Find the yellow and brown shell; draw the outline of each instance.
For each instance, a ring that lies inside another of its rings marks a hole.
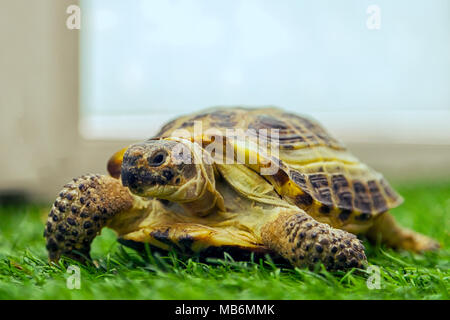
[[[203,131],[209,128],[228,129],[256,129],[278,129],[279,135],[279,156],[280,170],[274,175],[264,177],[273,184],[280,195],[301,208],[320,221],[326,222],[336,227],[341,227],[347,225],[364,224],[377,215],[397,206],[402,202],[402,198],[392,189],[382,175],[361,162],[348,151],[344,145],[330,135],[322,126],[312,119],[304,117],[275,108],[263,108],[253,109],[236,107],[238,108],[216,108],[190,115],[180,117],[166,124],[155,137],[164,138],[173,136],[179,128],[194,133],[195,122],[200,120]]]

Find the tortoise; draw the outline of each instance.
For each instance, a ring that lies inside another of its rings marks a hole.
[[[116,231],[121,242],[135,248],[145,243],[160,250],[175,250],[186,255],[197,254],[211,256],[225,252],[236,254],[269,254],[289,262],[294,266],[311,268],[321,262],[328,270],[367,266],[366,250],[356,235],[364,235],[371,241],[380,241],[390,247],[420,252],[439,248],[439,244],[431,238],[399,226],[388,211],[402,203],[403,199],[391,187],[381,174],[361,162],[315,120],[275,108],[218,107],[179,117],[166,124],[157,135],[145,141],[131,145],[115,153],[108,162],[107,168],[110,175],[89,174],[74,179],[63,188],[53,205],[48,217],[44,233],[50,261],[56,261],[62,256],[82,261],[88,260],[91,243],[105,225]]]

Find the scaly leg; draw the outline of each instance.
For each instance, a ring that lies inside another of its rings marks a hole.
[[[402,227],[397,223],[392,215],[386,212],[375,219],[373,226],[369,229],[366,235],[371,241],[384,243],[386,245],[393,248],[402,249],[418,252],[433,250],[437,250],[440,246],[438,242],[424,235]]]
[[[91,242],[110,219],[118,213],[128,210],[133,207],[134,200],[128,189],[122,186],[119,180],[107,176],[99,175],[86,175],[81,177],[73,179],[73,181],[65,185],[55,202],[49,214],[45,229],[44,235],[47,241],[47,249],[49,253],[49,261],[56,261],[63,255],[77,260],[84,261],[90,258],[89,254]]]
[[[343,230],[336,229],[331,227],[327,224],[318,222],[300,209],[293,214],[287,213],[280,214],[274,221],[268,223],[262,228],[261,233],[264,244],[288,260],[294,265],[300,267],[311,267],[318,262],[322,262],[328,269],[344,269],[354,267],[364,267],[367,263],[363,245],[354,235]]]

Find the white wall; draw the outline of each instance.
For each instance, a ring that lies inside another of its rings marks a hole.
[[[89,172],[106,173],[105,165],[110,154],[132,141],[104,141],[83,139],[78,132],[79,106],[79,44],[79,31],[66,29],[65,25],[67,5],[77,3],[73,0],[1,0],[0,5],[0,123],[1,149],[0,166],[0,191],[24,190],[40,200],[51,199],[70,178]],[[405,179],[430,178],[450,178],[450,147],[446,145],[434,145],[431,140],[429,144],[410,145],[406,144],[382,144],[353,143],[348,145],[356,155],[384,173],[388,178]]]

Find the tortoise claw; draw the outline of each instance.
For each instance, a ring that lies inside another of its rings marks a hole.
[[[44,233],[46,240],[46,247],[48,251],[49,260],[55,262],[59,260],[62,255],[84,263],[90,257],[89,253],[91,243],[109,219],[119,212],[127,209],[132,206],[133,199],[127,189],[121,185],[120,181],[107,176],[97,175],[85,175],[74,179],[69,183],[65,185],[53,205],[48,217]]]
[[[262,230],[262,236],[264,243],[287,259],[294,265],[300,267],[311,267],[320,262],[329,270],[356,268],[363,268],[367,265],[367,261],[362,243],[356,236],[345,231],[333,228],[327,224],[318,222],[301,210],[298,214],[281,214],[276,220],[265,225]]]

